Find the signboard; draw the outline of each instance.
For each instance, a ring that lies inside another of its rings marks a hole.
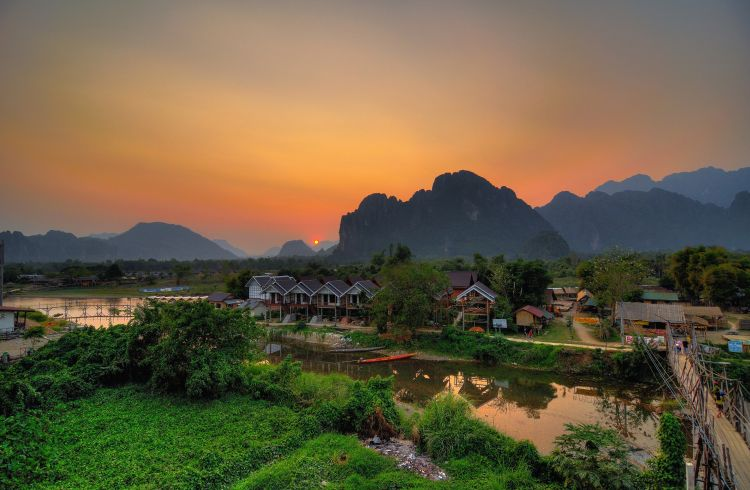
[[[631,335],[626,335],[625,338],[625,343],[628,344],[632,344],[634,340],[634,337]]]
[[[493,322],[493,328],[498,329],[507,329],[507,319],[493,319],[492,324]]]
[[[728,341],[728,351],[734,353],[742,353],[743,351],[743,342],[740,340],[732,340]]]

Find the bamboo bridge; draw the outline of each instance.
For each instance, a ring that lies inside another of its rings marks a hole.
[[[645,349],[658,377],[672,393],[676,400],[681,400],[692,421],[694,474],[688,474],[688,488],[741,490],[750,488],[750,408],[747,401],[748,394],[740,382],[727,376],[723,363],[712,362],[703,351],[692,328],[689,337],[684,330],[666,326],[667,366],[662,363],[650,349]],[[723,416],[719,412],[714,395],[716,388],[724,391]],[[689,340],[687,347],[675,348],[684,340]]]

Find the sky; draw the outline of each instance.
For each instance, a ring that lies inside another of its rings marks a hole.
[[[655,177],[710,165],[728,169],[750,166],[750,2],[686,0],[450,1],[385,0],[376,2],[290,1],[68,1],[0,0],[0,227],[30,234],[57,228],[78,234],[123,231],[141,220],[179,223],[211,238],[223,238],[253,253],[290,239],[337,239],[340,216],[355,209],[364,196],[377,191],[407,199],[441,173],[463,169],[474,171],[498,186],[507,185],[532,206],[545,204],[561,189],[583,195],[605,181],[644,172]]]

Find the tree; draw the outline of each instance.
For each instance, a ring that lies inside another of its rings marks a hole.
[[[412,253],[408,246],[399,243],[395,245],[395,249],[391,248],[391,253],[386,264],[391,265],[396,265],[405,263],[410,262],[412,257]]]
[[[449,283],[447,276],[428,264],[407,262],[394,265],[389,263],[383,270],[383,288],[373,297],[373,317],[380,332],[386,331],[389,325],[408,327],[412,331],[426,324],[432,312],[438,297],[448,289]]]
[[[113,262],[113,263],[109,265],[105,271],[103,276],[105,280],[120,280],[123,276],[122,270],[117,262]]]
[[[723,247],[701,247],[688,247],[673,254],[670,258],[668,272],[673,279],[676,286],[682,295],[692,302],[699,301],[703,295],[705,270],[713,266],[717,266],[728,261],[728,253]]]
[[[472,269],[477,273],[477,279],[481,282],[488,284],[491,282],[491,274],[489,266],[489,261],[483,256],[479,253],[475,253],[473,257],[473,265]]]
[[[520,259],[510,262],[505,262],[501,257],[496,260],[494,259],[490,267],[491,275],[491,285],[496,292],[508,299],[514,310],[528,304],[537,305],[543,303],[545,290],[552,281],[546,267],[543,262],[535,260],[531,261]]]
[[[246,269],[237,274],[231,274],[225,279],[226,290],[237,298],[248,298],[248,290],[245,285],[253,277],[253,271]]]
[[[679,418],[668,412],[661,416],[657,432],[660,448],[657,456],[648,461],[648,469],[644,475],[644,481],[648,489],[684,489],[685,477],[685,455],[687,448],[687,442]]]
[[[181,285],[182,280],[189,275],[192,271],[190,264],[186,263],[176,263],[172,268],[172,272],[174,273],[176,280],[176,285]]]
[[[603,428],[597,424],[566,424],[566,433],[555,439],[555,448],[551,455],[551,465],[564,480],[565,488],[578,489],[631,489],[636,488],[638,473],[628,459],[628,448],[615,430]]]
[[[717,305],[726,306],[733,305],[737,300],[741,292],[739,285],[740,275],[744,272],[739,270],[734,266],[727,263],[712,266],[704,271],[702,279],[704,299],[713,304]]]
[[[587,262],[590,263],[578,267],[582,286],[591,291],[600,306],[609,305],[614,315],[617,303],[638,294],[640,287],[647,274],[645,263],[635,254],[615,251],[597,257]],[[606,322],[600,321],[600,337],[606,338],[608,333],[604,327]]]
[[[145,379],[156,391],[185,393],[192,398],[215,398],[225,393],[242,381],[243,363],[252,358],[257,351],[256,342],[262,333],[251,316],[243,309],[216,309],[206,301],[192,302],[151,302],[137,309],[134,318],[128,328],[129,337],[127,350],[135,378]]]

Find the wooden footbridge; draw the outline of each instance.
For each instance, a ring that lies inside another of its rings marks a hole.
[[[724,363],[712,362],[698,342],[693,328],[690,332],[668,326],[666,330],[667,366],[649,349],[644,349],[650,357],[657,375],[677,400],[681,400],[692,421],[694,475],[688,475],[690,485],[696,488],[730,490],[750,489],[750,412],[747,400],[748,394],[740,382],[727,376]],[[723,414],[719,410],[715,397],[717,390],[723,391]],[[676,348],[677,343],[684,344],[684,340],[688,341],[687,347]]]
[[[40,304],[34,308],[51,318],[62,319],[74,324],[82,325],[105,324],[111,325],[126,322],[133,318],[135,309],[142,304],[141,300],[109,300],[94,301],[88,300],[67,300],[61,303]]]

